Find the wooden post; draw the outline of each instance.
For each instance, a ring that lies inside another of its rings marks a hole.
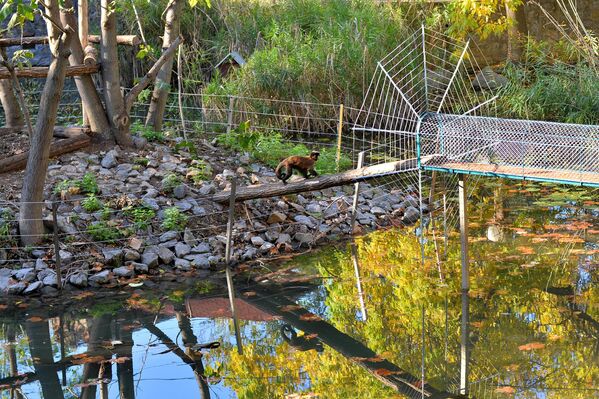
[[[234,100],[233,96],[228,96],[228,100],[227,121],[227,128],[226,133],[229,135],[232,129],[233,119],[233,110]]]
[[[351,227],[351,232],[353,235],[357,214],[358,199],[359,195],[360,184],[358,181],[354,186],[354,196],[352,206]],[[364,151],[359,153],[357,166],[356,169],[362,168],[364,160]]]
[[[89,25],[89,21],[88,0],[78,0],[78,33],[79,39],[81,43],[82,49],[86,49],[88,45]],[[81,104],[83,125],[88,127],[89,121],[85,107],[83,101]]]
[[[462,275],[461,280],[462,302],[461,348],[460,353],[460,394],[467,395],[468,389],[467,385],[468,381],[468,348],[467,344],[468,338],[468,302],[469,280],[468,234],[467,200],[466,177],[464,174],[459,174],[459,212],[460,226],[461,248],[461,269]]]
[[[231,188],[229,206],[229,212],[227,230],[225,256],[227,286],[232,316],[236,338],[238,351],[241,356],[243,354],[243,350],[239,324],[236,311],[235,300],[235,295],[232,275],[231,264],[232,236],[232,232],[235,214],[235,210],[237,178],[233,177],[231,184]]]
[[[338,137],[337,142],[336,166],[336,169],[338,173],[339,171],[339,166],[341,155],[342,133],[343,125],[343,121],[344,105],[340,103],[339,117],[339,121],[337,129],[337,133]]]
[[[58,289],[62,289],[61,263],[59,242],[57,217],[58,203],[53,201],[52,206],[53,230],[53,236],[55,255],[55,269],[57,281]]]

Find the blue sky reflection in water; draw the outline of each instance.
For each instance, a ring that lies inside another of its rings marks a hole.
[[[422,358],[422,309],[425,317],[424,352],[425,389],[441,397],[450,397],[459,389],[461,312],[463,301],[468,301],[469,392],[472,398],[599,398],[599,249],[599,204],[596,191],[556,188],[539,185],[492,187],[479,189],[471,204],[471,292],[466,298],[459,293],[459,245],[456,233],[451,234],[446,257],[438,262],[431,244],[423,268],[418,260],[419,246],[410,229],[378,232],[355,241],[367,320],[363,318],[349,246],[331,248],[281,264],[279,273],[258,285],[245,276],[236,282],[243,354],[239,353],[222,278],[211,287],[191,282],[157,291],[127,288],[114,295],[78,294],[65,306],[41,306],[34,301],[2,305],[0,339],[3,346],[0,368],[0,398],[11,398],[11,387],[21,389],[26,398],[66,398],[81,397],[146,398],[407,398],[420,397]],[[10,379],[13,353],[19,377]],[[221,347],[200,349],[198,345],[219,342]],[[60,334],[61,320],[65,331],[62,357]],[[61,385],[63,374],[60,364],[67,364],[65,386]],[[443,248],[442,235],[437,233],[438,248]],[[95,380],[82,381],[84,373]]]

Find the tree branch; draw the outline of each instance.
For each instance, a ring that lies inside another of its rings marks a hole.
[[[126,109],[127,113],[129,113],[132,107],[134,102],[142,91],[155,81],[156,77],[162,66],[173,54],[178,47],[184,40],[182,36],[179,36],[162,54],[145,76],[141,80],[138,84],[133,87],[127,95],[125,99]]]

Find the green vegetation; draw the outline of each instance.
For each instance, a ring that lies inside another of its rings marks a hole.
[[[90,224],[87,228],[87,232],[94,240],[109,243],[114,242],[118,239],[122,237],[122,233],[120,232],[118,228],[112,225],[109,222],[101,221]]]
[[[177,207],[169,207],[164,212],[164,219],[162,223],[162,227],[166,230],[175,230],[180,231],[184,230],[186,226],[188,221],[188,217],[181,212]]]
[[[519,66],[509,64],[505,67],[503,72],[509,80],[509,85],[499,93],[498,106],[498,111],[501,116],[541,120],[548,120],[564,122],[587,124],[595,124],[599,122],[599,78],[592,68],[583,64],[571,65],[560,62],[552,63],[546,58],[529,57],[530,63]]]
[[[131,218],[133,222],[136,229],[139,230],[147,229],[150,225],[156,214],[154,210],[145,206],[138,206],[136,207],[127,207],[123,209],[124,213]]]
[[[10,224],[9,220],[13,217],[11,212],[7,209],[3,209],[1,210],[0,211],[0,238],[5,238],[9,236],[10,236]]]
[[[64,198],[70,194],[95,194],[99,192],[99,187],[97,182],[96,177],[93,173],[86,173],[81,179],[77,180],[66,179],[59,182],[54,186],[53,191],[54,195],[59,195]]]
[[[212,178],[212,168],[205,160],[197,159],[192,161],[187,173],[186,178],[191,180],[194,184],[199,185],[204,181]]]
[[[240,128],[228,134],[219,135],[217,139],[220,144],[236,151],[243,151],[247,152],[254,158],[272,167],[276,167],[281,160],[289,156],[295,155],[306,156],[314,149],[302,144],[287,142],[281,134],[276,132],[271,132],[265,133],[252,130],[247,126]],[[337,169],[336,162],[336,149],[329,147],[318,148],[320,152],[320,156],[316,166],[317,172],[321,174],[335,173]],[[339,164],[339,169],[342,171],[351,168],[352,162],[348,157],[342,154]]]
[[[81,202],[83,209],[90,213],[93,212],[100,210],[103,206],[102,202],[93,194],[91,194]]]
[[[158,132],[154,131],[151,127],[148,127],[140,122],[136,121],[131,125],[131,132],[137,132],[140,136],[144,138],[150,142],[157,142],[161,143],[166,141],[166,135],[162,132]]]

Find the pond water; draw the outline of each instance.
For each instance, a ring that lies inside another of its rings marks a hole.
[[[235,320],[232,316],[224,278],[174,285],[158,290],[141,287],[114,292],[78,292],[50,303],[28,300],[0,304],[1,343],[0,398],[296,398],[451,398],[465,387],[472,398],[599,398],[599,205],[597,191],[530,186],[490,186],[477,191],[470,208],[470,292],[461,292],[459,235],[452,231],[446,243],[440,230],[428,235],[424,262],[420,257],[420,246],[412,228],[381,231],[275,265],[265,264],[235,277]]]

